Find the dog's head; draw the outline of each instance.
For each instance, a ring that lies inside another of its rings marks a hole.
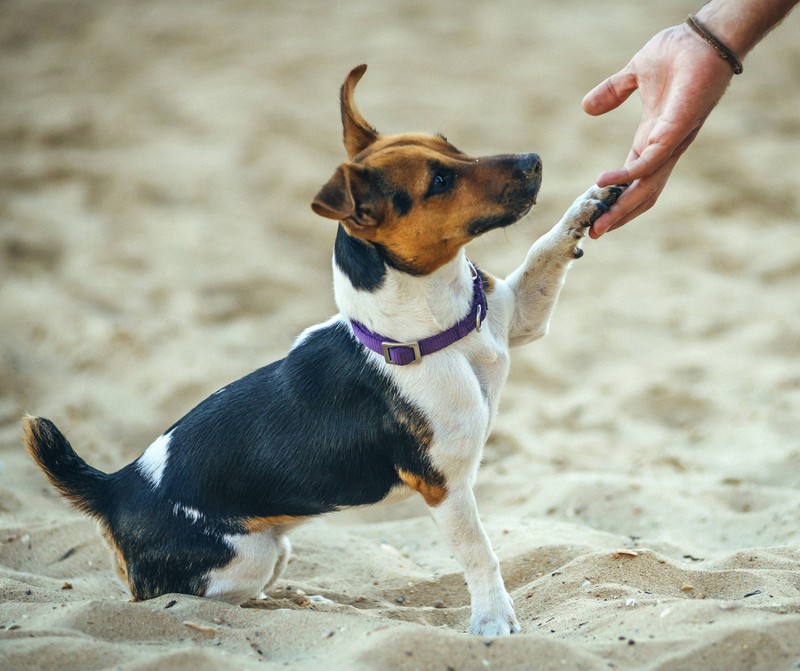
[[[349,161],[341,165],[313,201],[312,207],[317,214],[341,222],[347,233],[379,248],[393,267],[417,275],[428,274],[453,259],[463,245],[486,231],[514,223],[529,212],[534,203],[541,181],[541,162],[536,154],[504,155],[474,158],[458,150],[443,137],[418,134],[382,136],[362,117],[353,100],[354,89],[366,70],[366,65],[361,65],[350,72],[341,89],[341,108],[344,142]]]

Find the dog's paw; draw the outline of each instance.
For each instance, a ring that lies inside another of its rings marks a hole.
[[[473,616],[471,620],[469,631],[470,634],[488,637],[502,636],[521,632],[520,626],[513,612],[509,615],[495,616]]]
[[[606,187],[593,186],[577,199],[565,217],[568,227],[567,232],[571,242],[571,253],[574,258],[580,258],[584,253],[580,246],[580,242],[591,225],[604,213],[608,211],[628,185],[614,185]]]
[[[486,609],[473,607],[472,615],[470,623],[469,633],[482,636],[498,636],[519,633],[521,629],[515,614],[511,597],[507,593],[503,593]]]

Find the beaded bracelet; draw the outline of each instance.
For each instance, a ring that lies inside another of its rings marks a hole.
[[[693,16],[689,15],[686,22],[689,26],[709,43],[717,52],[722,59],[728,61],[735,75],[743,73],[743,66],[736,54],[715,36],[702,24]]]

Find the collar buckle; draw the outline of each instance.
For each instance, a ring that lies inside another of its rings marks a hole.
[[[409,362],[403,362],[403,365],[413,363],[417,363],[421,360],[422,356],[418,342],[413,342],[403,343],[383,341],[381,344],[382,352],[386,362],[390,364],[395,364],[391,357],[391,350],[398,348],[403,348],[410,349],[413,357]]]

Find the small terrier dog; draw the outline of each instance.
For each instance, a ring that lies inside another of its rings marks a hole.
[[[492,636],[518,632],[520,628],[495,555],[477,513],[473,485],[509,367],[509,348],[544,336],[569,264],[583,254],[579,244],[590,224],[614,202],[624,187],[590,188],[530,250],[524,263],[504,281],[476,268],[465,256],[464,245],[485,232],[515,223],[532,209],[541,183],[541,161],[535,153],[470,158],[440,135],[404,134],[384,137],[366,122],[354,104],[353,93],[367,66],[353,68],[340,90],[343,137],[348,161],[340,165],[312,202],[313,211],[338,223],[333,256],[333,283],[338,315],[301,333],[287,356],[215,392],[155,440],[138,459],[113,474],[102,473],[82,460],[50,420],[27,416],[23,422],[27,449],[51,482],[74,506],[96,519],[116,558],[117,570],[136,601],[176,592],[241,603],[272,584],[283,571],[291,550],[286,532],[308,518],[346,507],[377,503],[396,489],[419,492],[464,571],[471,598],[470,633]]]

